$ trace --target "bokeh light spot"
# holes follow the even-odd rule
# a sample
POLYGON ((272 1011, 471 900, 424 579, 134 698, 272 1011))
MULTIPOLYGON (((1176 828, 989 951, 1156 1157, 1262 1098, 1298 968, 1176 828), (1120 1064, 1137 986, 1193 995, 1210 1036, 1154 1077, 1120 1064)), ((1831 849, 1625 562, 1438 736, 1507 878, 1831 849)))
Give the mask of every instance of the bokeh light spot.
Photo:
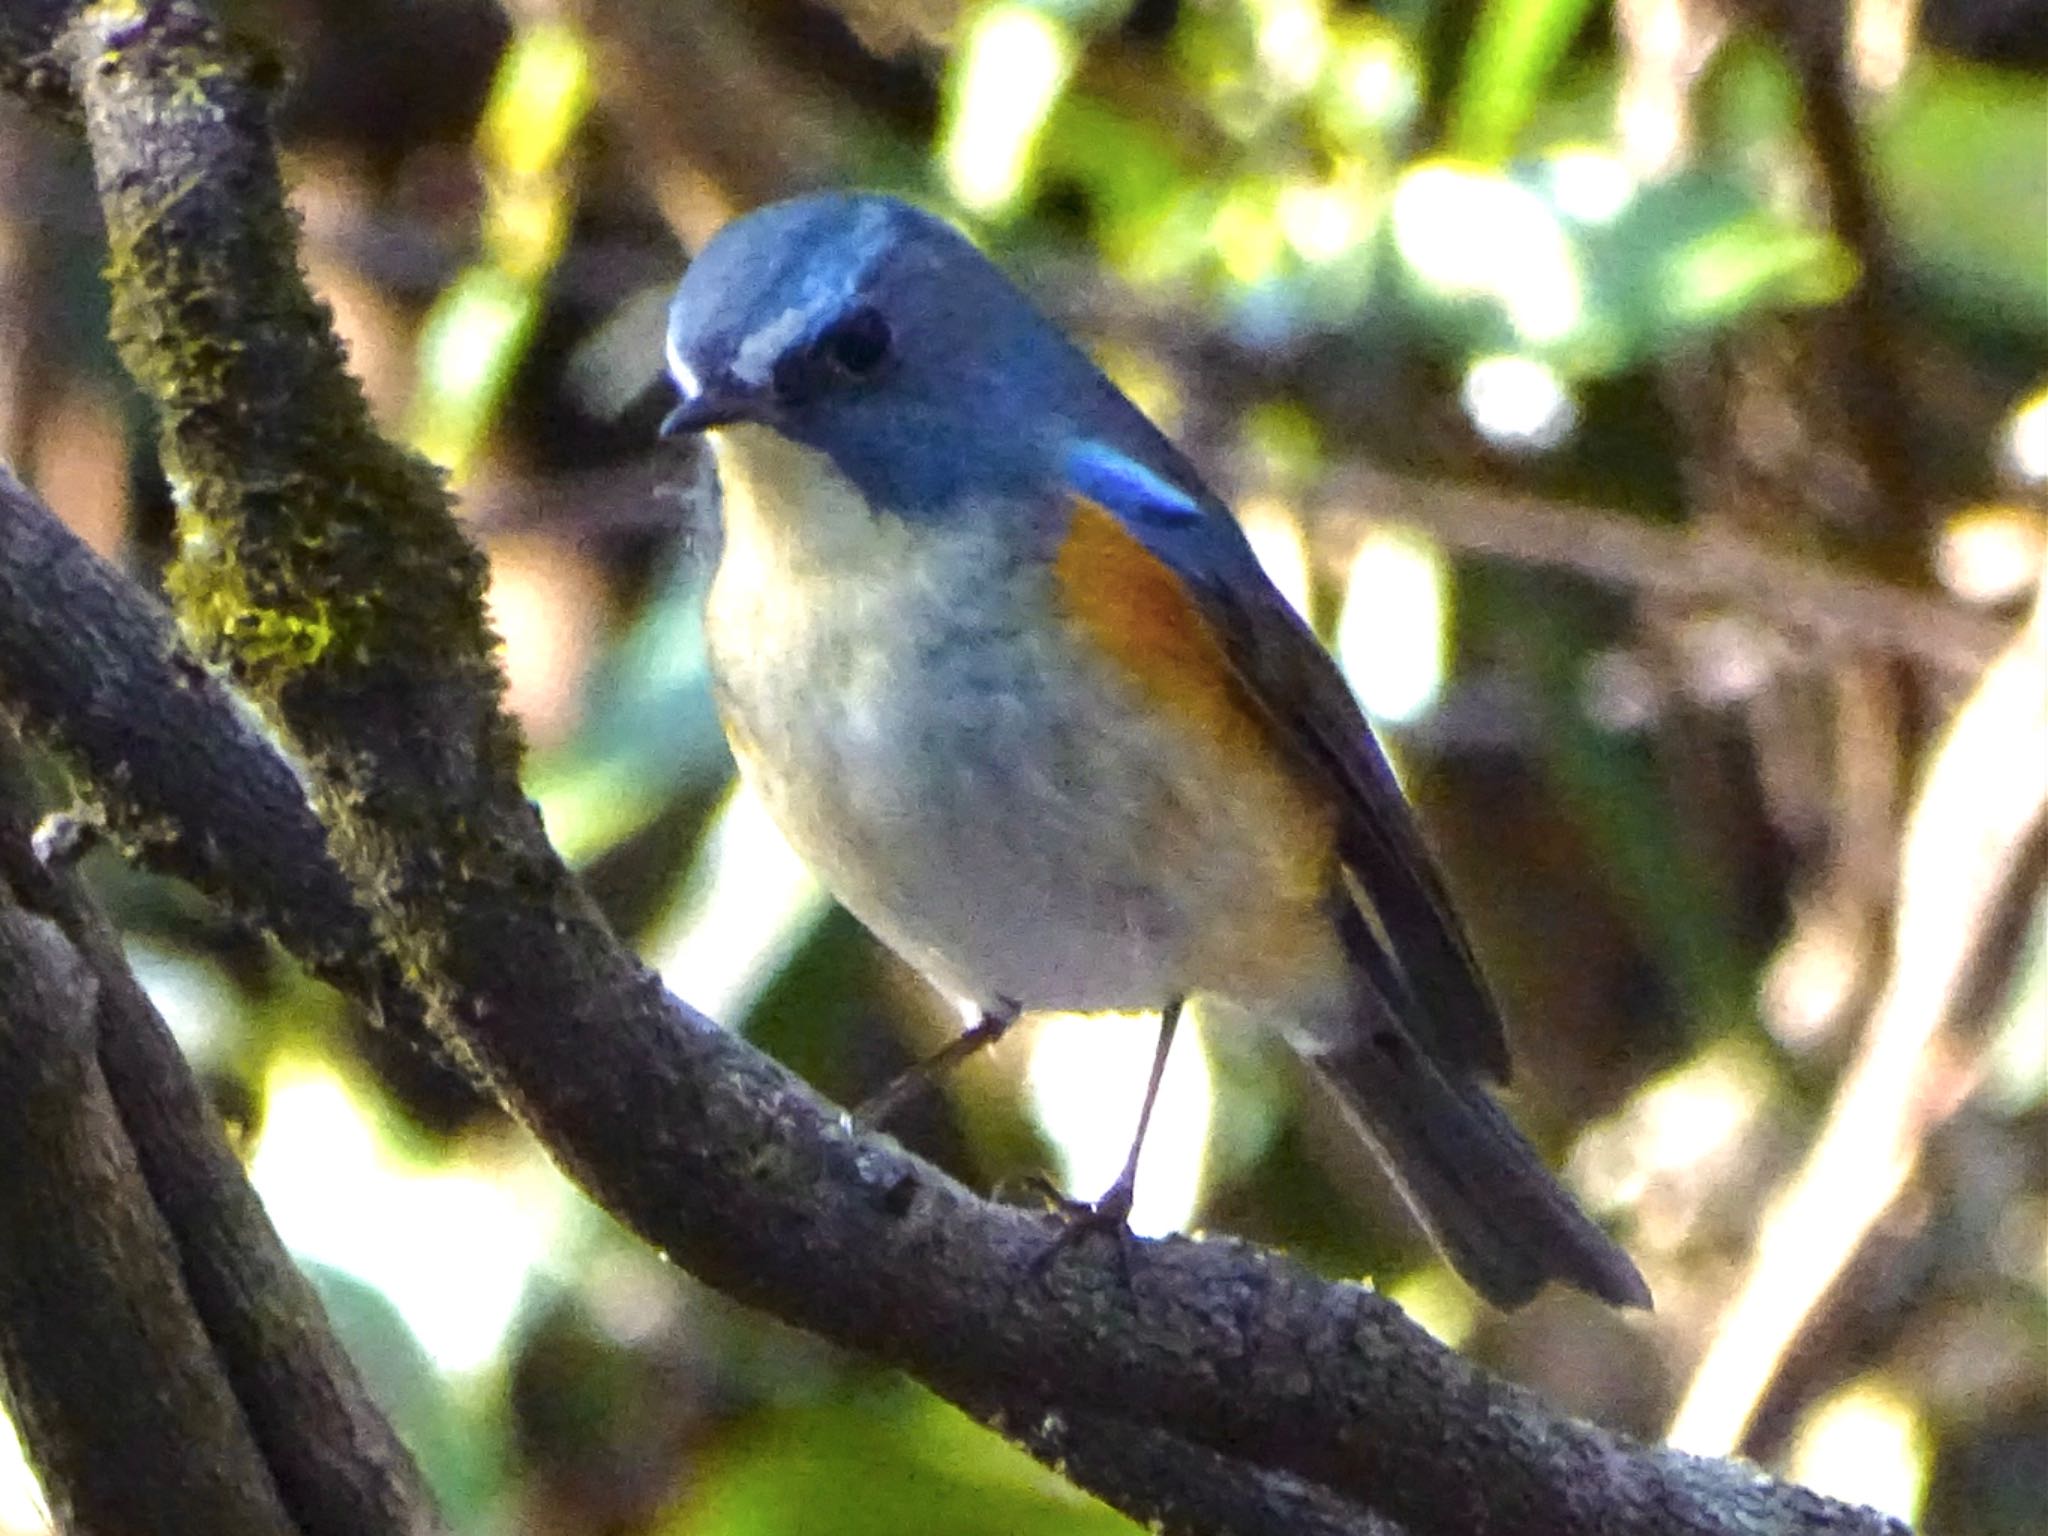
POLYGON ((283 1241, 298 1256, 353 1275, 380 1291, 399 1312, 422 1347, 445 1373, 479 1371, 497 1358, 532 1277, 549 1252, 568 1206, 567 1188, 553 1169, 535 1156, 522 1166, 483 1166, 462 1155, 434 1166, 415 1166, 380 1132, 374 1113, 331 1068, 310 1059, 287 1056, 273 1066, 267 1080, 264 1126, 249 1165, 250 1177, 283 1241))
POLYGON ((949 187, 966 207, 986 213, 1005 207, 1023 188, 1035 143, 1072 70, 1077 46, 1069 28, 1057 18, 1026 4, 997 4, 974 18, 960 48, 950 85, 948 121, 941 135, 940 159, 949 187))
POLYGON ((1577 406, 1557 372, 1537 359, 1513 355, 1497 355, 1475 359, 1468 368, 1461 389, 1461 402, 1473 424, 1488 440, 1502 447, 1527 450, 1550 450, 1563 443, 1577 424, 1577 406))
MULTIPOLYGON (((1156 1043, 1157 1015, 1099 1015, 1053 1014, 1036 1021, 1026 1077, 1032 1108, 1058 1159, 1061 1185, 1078 1198, 1094 1199, 1107 1189, 1122 1167, 1135 1126, 1156 1043)), ((1199 1021, 1192 1011, 1185 1015, 1169 1059, 1140 1164, 1130 1228, 1141 1235, 1161 1235, 1185 1229, 1198 1206, 1214 1095, 1210 1064, 1199 1021)))
POLYGON ((1440 696, 1448 670, 1449 573, 1441 553, 1431 541, 1406 530, 1376 529, 1365 538, 1354 557, 1337 626, 1336 654, 1361 704, 1374 719, 1394 723, 1410 722, 1425 714, 1440 696))

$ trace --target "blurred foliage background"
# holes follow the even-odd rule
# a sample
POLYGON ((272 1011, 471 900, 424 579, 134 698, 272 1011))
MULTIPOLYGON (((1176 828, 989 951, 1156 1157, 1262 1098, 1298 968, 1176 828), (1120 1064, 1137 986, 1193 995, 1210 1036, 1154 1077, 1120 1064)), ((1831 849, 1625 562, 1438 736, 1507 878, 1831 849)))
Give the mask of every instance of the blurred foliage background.
MULTIPOLYGON (((1915 790, 1943 727, 2024 616, 2041 571, 2048 462, 2048 8, 2029 0, 1863 0, 1847 8, 1690 0, 995 0, 229 0, 227 11, 289 66, 280 124, 313 272, 384 422, 449 467, 495 566, 494 604, 537 797, 557 839, 675 989, 850 1102, 943 1038, 957 1020, 829 904, 728 779, 694 628, 707 489, 687 449, 654 447, 662 307, 688 250, 738 209, 821 184, 880 186, 928 201, 970 227, 1229 488, 1279 582, 1325 630, 1400 761, 1515 1026, 1519 1115, 1638 1258, 1659 1299, 1648 1319, 1553 1295, 1511 1319, 1483 1311, 1432 1261, 1374 1168, 1275 1048, 1214 1028, 1178 1051, 1140 1189, 1141 1229, 1225 1228, 1387 1288, 1443 1338, 1579 1413, 1706 1452, 1739 1449, 1825 1488, 1964 1536, 2048 1531, 2048 1003, 2038 869, 2004 898, 1992 973, 1966 1007, 1912 1006, 1906 968, 1970 903, 1933 892, 1899 916, 1901 844, 1953 840, 1915 790)), ((740 1536, 1132 1530, 907 1384, 722 1303, 620 1234, 446 1068, 395 1043, 188 892, 95 861, 141 974, 235 1125, 278 1226, 312 1271, 462 1531, 740 1536)), ((169 497, 104 336, 98 222, 76 144, 0 110, 0 450, 95 544, 147 574, 166 556, 169 497)), ((1114 1172, 1151 1045, 1143 1024, 1051 1018, 1022 1031, 902 1119, 903 1138, 985 1188, 1046 1168, 1086 1195, 1114 1172)), ((1986 796, 2048 741, 1996 723, 1964 763, 1986 796)), ((19 1468, 0 1491, 0 1532, 44 1529, 19 1468)))

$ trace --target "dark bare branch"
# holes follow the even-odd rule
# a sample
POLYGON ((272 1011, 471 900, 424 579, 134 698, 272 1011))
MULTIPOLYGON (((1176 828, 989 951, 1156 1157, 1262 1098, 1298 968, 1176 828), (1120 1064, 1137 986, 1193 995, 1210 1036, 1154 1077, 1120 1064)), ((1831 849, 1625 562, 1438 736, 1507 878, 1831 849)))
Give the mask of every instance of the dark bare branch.
POLYGON ((1112 1479, 1130 1487, 1153 1486, 1154 1528, 1162 1536, 1205 1536, 1222 1528, 1246 1536, 1404 1536, 1403 1529, 1390 1520, 1361 1512, 1321 1488, 1287 1476, 1253 1474, 1243 1464, 1156 1430, 1099 1415, 1076 1415, 1040 1405, 1011 1405, 984 1415, 991 1426, 1082 1485, 1095 1486, 1112 1479))
MULTIPOLYGON (((180 1287, 299 1536, 427 1536, 442 1529, 419 1473, 330 1331, 320 1301, 284 1249, 167 1026, 129 970, 117 938, 72 871, 36 850, 33 794, 12 727, 0 722, 0 875, 26 909, 58 926, 87 973, 100 1090, 110 1098, 114 1123, 174 1251, 180 1287)), ((20 521, 21 490, 0 470, 0 530, 20 521)), ((118 666, 109 674, 90 676, 89 692, 126 676, 118 666)), ((83 1271, 96 1256, 76 1252, 60 1260, 83 1271)), ((134 1391, 133 1376, 107 1384, 117 1394, 134 1391)))
POLYGON ((293 1528, 182 1284, 176 1249, 150 1200, 94 1057, 96 983, 59 926, 0 896, 0 1248, 0 1384, 61 1529, 78 1532, 158 1531, 170 1536, 293 1536, 293 1528))

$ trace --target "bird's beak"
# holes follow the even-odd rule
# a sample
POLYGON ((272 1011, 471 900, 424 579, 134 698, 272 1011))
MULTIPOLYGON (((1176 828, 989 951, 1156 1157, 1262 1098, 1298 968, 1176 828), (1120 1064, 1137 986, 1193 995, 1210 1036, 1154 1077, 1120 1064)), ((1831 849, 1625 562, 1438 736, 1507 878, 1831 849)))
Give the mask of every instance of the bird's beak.
POLYGON ((736 386, 710 381, 680 401, 662 421, 659 432, 665 438, 700 434, 710 429, 740 421, 750 415, 748 399, 736 386))

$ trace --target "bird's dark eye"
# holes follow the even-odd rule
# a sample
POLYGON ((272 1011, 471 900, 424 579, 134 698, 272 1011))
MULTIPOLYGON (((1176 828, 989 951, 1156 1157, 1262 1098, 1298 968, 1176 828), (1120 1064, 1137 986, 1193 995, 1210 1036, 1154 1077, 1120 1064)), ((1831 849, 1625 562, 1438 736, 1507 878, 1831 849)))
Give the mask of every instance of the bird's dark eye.
POLYGON ((889 357, 893 338, 888 323, 877 310, 863 305, 836 321, 819 336, 816 350, 836 370, 851 378, 865 378, 876 372, 889 357))

